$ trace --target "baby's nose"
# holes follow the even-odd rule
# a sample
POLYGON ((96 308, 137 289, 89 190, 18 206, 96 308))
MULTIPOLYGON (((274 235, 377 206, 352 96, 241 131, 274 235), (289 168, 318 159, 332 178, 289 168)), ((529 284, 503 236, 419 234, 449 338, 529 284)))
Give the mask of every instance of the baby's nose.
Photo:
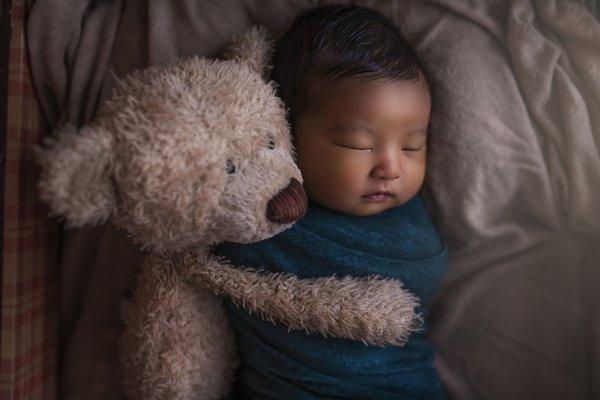
POLYGON ((388 171, 380 168, 374 171, 374 178, 379 179, 384 179, 391 180, 396 179, 400 177, 400 174, 394 171, 388 171))
POLYGON ((392 154, 389 152, 379 157, 376 164, 373 168, 371 172, 371 177, 377 179, 390 179, 388 180, 396 179, 400 177, 402 173, 402 168, 401 161, 398 155, 392 154))

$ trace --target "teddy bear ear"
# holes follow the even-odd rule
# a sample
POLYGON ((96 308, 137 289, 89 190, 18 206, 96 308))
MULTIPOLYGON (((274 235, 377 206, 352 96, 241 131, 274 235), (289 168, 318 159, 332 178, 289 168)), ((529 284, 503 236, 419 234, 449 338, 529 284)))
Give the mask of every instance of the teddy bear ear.
POLYGON ((36 160, 40 168, 40 178, 38 182, 38 192, 41 200, 48 204, 52 215, 64 218, 67 227, 77 227, 102 223, 106 221, 110 215, 114 213, 116 206, 114 187, 111 177, 112 172, 113 146, 114 138, 110 133, 99 127, 93 126, 83 127, 80 131, 73 125, 65 125, 54 132, 52 136, 47 137, 41 146, 35 150, 36 160))
POLYGON ((255 25, 250 28, 240 36, 236 36, 225 52, 225 58, 239 61, 248 65, 265 79, 271 67, 270 57, 272 50, 272 40, 266 27, 259 25, 255 25))

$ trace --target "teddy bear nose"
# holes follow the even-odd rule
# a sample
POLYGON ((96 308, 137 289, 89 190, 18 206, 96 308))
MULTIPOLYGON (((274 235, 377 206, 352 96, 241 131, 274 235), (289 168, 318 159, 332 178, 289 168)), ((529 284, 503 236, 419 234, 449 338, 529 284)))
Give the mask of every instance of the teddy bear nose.
POLYGON ((296 178, 291 178, 290 183, 267 203, 267 207, 266 216, 269 221, 282 224, 294 222, 302 217, 306 213, 307 205, 307 197, 301 183, 296 178))

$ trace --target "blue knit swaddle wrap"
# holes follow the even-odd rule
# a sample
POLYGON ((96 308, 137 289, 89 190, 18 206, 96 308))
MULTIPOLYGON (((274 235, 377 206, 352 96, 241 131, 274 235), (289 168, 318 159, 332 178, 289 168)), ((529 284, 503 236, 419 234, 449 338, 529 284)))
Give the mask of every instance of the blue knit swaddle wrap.
MULTIPOLYGON (((404 347, 365 345, 358 341, 334 338, 292 330, 282 324, 273 324, 247 312, 226 299, 225 303, 238 338, 238 345, 243 364, 238 373, 238 384, 245 398, 258 399, 388 399, 446 399, 441 382, 433 367, 433 349, 426 335, 427 330, 413 333, 404 347)), ((339 213, 309 202, 307 214, 291 228, 267 240, 251 244, 224 243, 215 248, 215 254, 225 256, 235 265, 264 268, 269 271, 292 273, 301 278, 350 275, 359 277, 375 274, 400 280, 406 288, 419 297, 422 305, 417 311, 426 317, 427 313, 426 304, 438 289, 447 261, 446 247, 435 230, 419 193, 403 205, 372 216, 362 217, 339 213)))

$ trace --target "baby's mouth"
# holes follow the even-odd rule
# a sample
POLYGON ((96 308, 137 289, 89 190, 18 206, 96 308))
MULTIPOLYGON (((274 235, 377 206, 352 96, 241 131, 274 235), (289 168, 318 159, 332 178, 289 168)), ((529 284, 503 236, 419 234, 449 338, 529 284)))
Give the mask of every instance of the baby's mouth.
POLYGON ((372 201, 374 202, 385 201, 391 198, 395 197, 396 196, 392 193, 388 191, 376 191, 378 192, 374 192, 361 196, 363 200, 371 202, 372 201))

